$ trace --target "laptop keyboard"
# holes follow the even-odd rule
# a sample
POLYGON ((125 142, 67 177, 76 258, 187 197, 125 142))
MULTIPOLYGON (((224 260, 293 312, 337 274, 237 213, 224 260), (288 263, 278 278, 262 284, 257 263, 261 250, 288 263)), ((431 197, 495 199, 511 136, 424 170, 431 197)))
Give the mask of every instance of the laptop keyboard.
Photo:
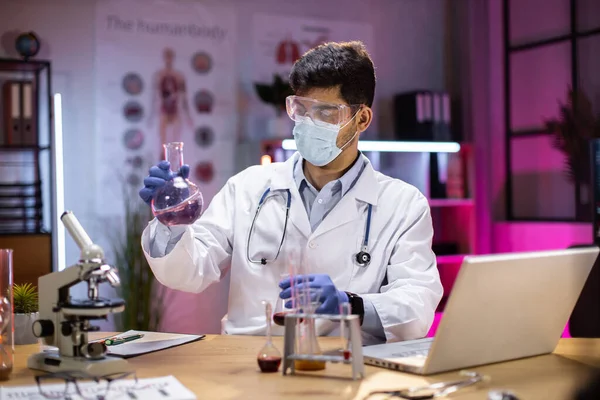
POLYGON ((424 356, 428 356, 429 349, 425 349, 423 350, 408 351, 404 352, 398 353, 393 354, 394 357, 404 358, 405 357, 424 356))
POLYGON ((421 343, 409 344, 402 346, 402 351, 392 354, 393 357, 406 357, 423 356, 427 356, 432 342, 421 343))

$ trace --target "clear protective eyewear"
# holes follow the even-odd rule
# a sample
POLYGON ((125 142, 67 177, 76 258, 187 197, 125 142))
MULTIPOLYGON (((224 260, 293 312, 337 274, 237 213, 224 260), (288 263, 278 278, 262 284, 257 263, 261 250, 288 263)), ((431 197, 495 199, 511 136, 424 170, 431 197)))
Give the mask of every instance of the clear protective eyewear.
POLYGON ((315 125, 325 127, 333 125, 337 127, 341 127, 346 123, 359 111, 362 106, 361 104, 349 105, 325 102, 309 98, 292 95, 286 98, 286 109, 289 116, 294 122, 300 122, 305 121, 308 117, 315 125))

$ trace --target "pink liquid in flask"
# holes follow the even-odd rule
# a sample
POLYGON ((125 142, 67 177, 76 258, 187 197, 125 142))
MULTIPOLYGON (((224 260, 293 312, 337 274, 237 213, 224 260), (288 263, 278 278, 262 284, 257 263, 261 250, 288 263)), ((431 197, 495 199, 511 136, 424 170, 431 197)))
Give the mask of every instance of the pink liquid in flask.
MULTIPOLYGON (((203 197, 198 187, 192 182, 178 175, 167 181, 165 185, 157 189, 152 201, 152 211, 154 215, 159 221, 168 226, 175 225, 186 225, 191 224, 199 218, 203 210, 203 197)), ((165 158, 170 164, 171 174, 177 174, 183 164, 183 143, 179 142, 169 143, 164 145, 165 151, 165 158)))

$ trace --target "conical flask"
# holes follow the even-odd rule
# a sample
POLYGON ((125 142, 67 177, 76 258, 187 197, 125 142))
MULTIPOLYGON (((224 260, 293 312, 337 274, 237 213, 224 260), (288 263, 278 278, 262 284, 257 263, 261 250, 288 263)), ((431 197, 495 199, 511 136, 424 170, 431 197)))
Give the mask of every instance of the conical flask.
MULTIPOLYGON (((315 318, 307 318, 297 325, 299 334, 297 336, 297 353, 301 355, 306 355, 313 356, 322 354, 317 338, 315 322, 315 318)), ((321 289, 306 288, 298 293, 299 299, 303 313, 310 315, 314 314, 316 310, 321 304, 319 300, 321 293, 321 289)), ((318 360, 295 360, 295 369, 305 371, 314 371, 326 369, 326 362, 318 360)))
POLYGON ((157 189, 152 200, 152 211, 154 216, 161 222, 166 225, 183 225, 190 224, 197 220, 203 210, 203 197, 201 192, 197 186, 188 179, 185 179, 177 173, 183 164, 183 142, 172 142, 163 145, 165 152, 165 160, 169 161, 170 165, 170 171, 173 178, 168 180, 166 184, 157 189))
POLYGON ((257 355, 257 362, 261 371, 264 372, 277 372, 281 363, 281 354, 272 342, 271 329, 272 305, 267 301, 263 301, 263 305, 265 306, 265 312, 267 331, 267 338, 266 342, 257 355))

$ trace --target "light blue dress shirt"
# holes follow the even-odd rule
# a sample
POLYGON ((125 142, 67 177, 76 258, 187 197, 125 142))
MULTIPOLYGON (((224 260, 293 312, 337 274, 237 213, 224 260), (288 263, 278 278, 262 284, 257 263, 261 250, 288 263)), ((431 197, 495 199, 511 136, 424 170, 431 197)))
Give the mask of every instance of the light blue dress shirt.
MULTIPOLYGON (((303 172, 303 159, 299 158, 294 167, 294 179, 297 186, 305 208, 307 212, 313 233, 317 227, 341 199, 355 184, 364 170, 366 163, 361 153, 359 156, 352 166, 343 176, 336 180, 329 182, 319 191, 307 180, 303 172)), ((385 333, 379 317, 373 303, 363 298, 365 313, 362 328, 365 332, 374 336, 385 342, 385 333)))
POLYGON ((299 158, 294 166, 294 179, 297 186, 305 208, 309 217, 310 224, 313 232, 346 193, 353 187, 363 171, 366 164, 360 155, 352 166, 343 176, 336 180, 329 182, 319 191, 308 181, 303 172, 303 159, 299 158))
MULTIPOLYGON (((294 167, 294 178, 303 203, 308 215, 313 232, 317 227, 347 192, 355 185, 366 165, 364 157, 360 153, 358 158, 349 170, 339 179, 329 182, 319 191, 307 180, 303 172, 303 159, 299 158, 294 167)), ((152 257, 162 257, 170 253, 185 231, 185 226, 173 226, 169 227, 159 223, 157 227, 156 235, 150 240, 150 253, 152 257)), ((385 342, 385 333, 379 317, 374 306, 370 301, 363 299, 365 313, 363 321, 362 330, 385 342)))

